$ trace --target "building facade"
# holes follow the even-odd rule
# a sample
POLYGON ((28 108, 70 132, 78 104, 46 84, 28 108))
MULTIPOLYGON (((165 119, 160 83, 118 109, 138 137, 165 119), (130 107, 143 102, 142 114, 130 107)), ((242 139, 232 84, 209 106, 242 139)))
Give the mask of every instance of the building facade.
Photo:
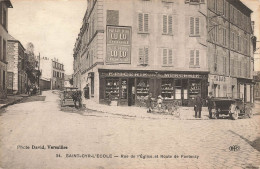
POLYGON ((7 94, 7 79, 6 81, 7 75, 7 49, 8 31, 8 8, 12 8, 12 4, 11 4, 10 0, 0 0, 0 98, 6 98, 7 94))
MULTIPOLYGON (((212 22, 214 18, 211 13, 211 4, 213 0, 206 1, 202 0, 134 0, 135 1, 121 0, 106 1, 98 0, 89 0, 88 5, 78 37, 75 44, 74 53, 73 73, 74 86, 83 89, 89 86, 90 98, 101 103, 105 103, 109 99, 117 100, 120 105, 131 105, 144 106, 149 92, 156 98, 160 95, 167 101, 177 101, 180 105, 189 106, 193 105, 194 99, 197 95, 201 95, 205 100, 209 92, 213 91, 216 97, 224 97, 224 94, 218 94, 214 87, 221 80, 223 75, 212 70, 212 52, 216 44, 211 42, 211 32, 209 22, 212 22)), ((246 81, 250 80, 249 76, 245 77, 246 81)), ((251 44, 248 38, 248 49, 251 44)), ((218 20, 224 16, 217 16, 218 20)), ((223 57, 220 52, 218 58, 223 57)), ((230 5, 233 1, 228 2, 230 5)), ((226 66, 230 64, 226 62, 226 66)))
POLYGON ((25 49, 21 43, 10 35, 9 36, 8 42, 7 59, 8 64, 7 67, 7 92, 11 94, 21 94, 26 92, 26 88, 28 83, 26 71, 26 56, 25 49))
POLYGON ((51 87, 49 89, 55 90, 53 89, 63 89, 64 85, 64 66, 63 64, 59 62, 59 60, 55 58, 53 59, 51 59, 47 57, 41 57, 40 60, 41 78, 41 84, 44 85, 39 87, 42 89, 43 89, 47 90, 49 86, 51 87), (49 84, 50 81, 50 85, 49 84))
POLYGON ((253 55, 254 51, 253 50, 254 40, 251 16, 252 11, 239 0, 209 0, 207 13, 208 19, 208 58, 209 66, 210 73, 209 78, 209 91, 213 92, 215 97, 228 97, 244 99, 245 102, 253 102, 253 55))

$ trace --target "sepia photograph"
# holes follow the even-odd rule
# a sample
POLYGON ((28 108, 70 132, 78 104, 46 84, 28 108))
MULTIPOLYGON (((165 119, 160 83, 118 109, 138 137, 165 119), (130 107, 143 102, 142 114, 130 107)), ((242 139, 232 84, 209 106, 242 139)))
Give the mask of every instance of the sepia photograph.
POLYGON ((260 0, 0 0, 0 169, 260 169, 260 0))

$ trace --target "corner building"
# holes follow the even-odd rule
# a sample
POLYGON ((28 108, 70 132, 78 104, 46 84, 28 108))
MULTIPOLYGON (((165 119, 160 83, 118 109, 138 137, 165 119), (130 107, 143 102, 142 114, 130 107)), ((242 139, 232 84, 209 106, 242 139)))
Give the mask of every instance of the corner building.
POLYGON ((207 26, 208 22, 208 5, 206 1, 202 0, 193 1, 175 0, 135 0, 131 1, 127 0, 89 0, 88 5, 78 37, 75 44, 74 53, 73 73, 74 86, 83 90, 88 85, 90 98, 100 103, 106 103, 109 97, 118 101, 119 105, 138 106, 145 106, 146 100, 149 93, 154 97, 162 96, 164 100, 170 102, 175 101, 184 106, 191 106, 197 94, 201 94, 202 98, 206 98, 210 89, 209 77, 210 68, 208 39, 209 35, 207 26))

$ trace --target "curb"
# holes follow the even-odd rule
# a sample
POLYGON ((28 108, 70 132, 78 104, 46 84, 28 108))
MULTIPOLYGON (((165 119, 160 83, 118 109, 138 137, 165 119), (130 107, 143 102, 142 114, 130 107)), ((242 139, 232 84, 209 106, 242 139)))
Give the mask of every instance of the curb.
POLYGON ((21 98, 16 100, 12 102, 6 104, 0 107, 0 109, 5 108, 9 106, 17 103, 21 101, 24 97, 21 98))

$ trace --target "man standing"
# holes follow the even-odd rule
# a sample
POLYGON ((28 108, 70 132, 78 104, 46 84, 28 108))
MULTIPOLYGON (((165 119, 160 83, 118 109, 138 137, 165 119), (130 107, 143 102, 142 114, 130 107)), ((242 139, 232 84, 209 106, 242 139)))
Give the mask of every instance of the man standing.
POLYGON ((195 104, 194 108, 195 112, 195 118, 197 118, 197 112, 198 114, 199 112, 198 117, 201 118, 202 102, 202 98, 201 100, 200 94, 198 94, 195 99, 195 104))
POLYGON ((212 117, 212 109, 214 108, 214 104, 212 100, 213 97, 212 92, 209 92, 209 95, 207 100, 208 104, 209 116, 210 120, 212 117))

